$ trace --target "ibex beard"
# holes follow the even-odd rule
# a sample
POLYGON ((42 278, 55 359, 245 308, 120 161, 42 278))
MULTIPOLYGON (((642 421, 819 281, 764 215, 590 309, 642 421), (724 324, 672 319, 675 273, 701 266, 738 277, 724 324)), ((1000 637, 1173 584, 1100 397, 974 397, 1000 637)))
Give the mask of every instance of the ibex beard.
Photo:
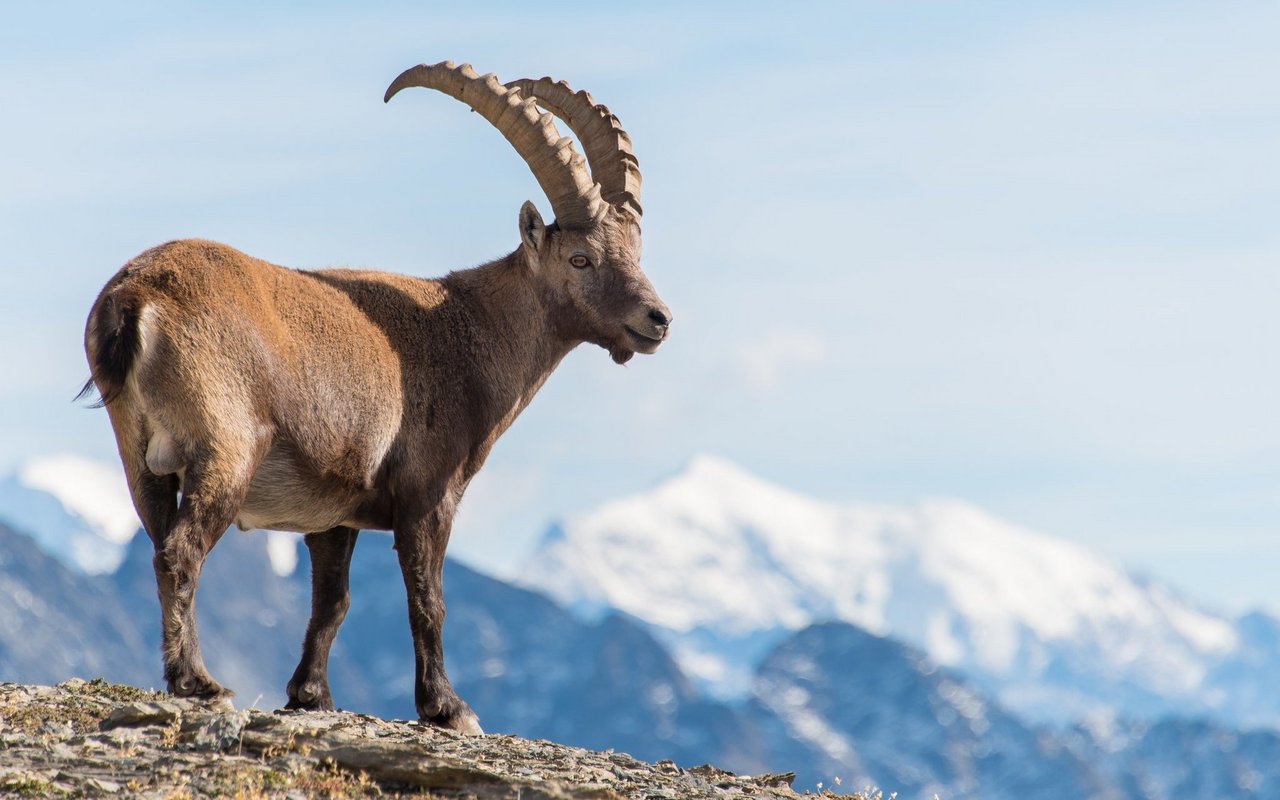
POLYGON ((584 341, 606 348, 616 363, 657 350, 668 334, 671 315, 640 268, 640 175, 628 136, 606 107, 550 78, 507 83, 448 62, 410 68, 391 84, 385 99, 410 86, 436 89, 462 101, 491 122, 524 158, 549 200, 556 220, 547 226, 532 202, 523 203, 518 216, 520 246, 507 257, 435 280, 348 269, 305 271, 274 266, 217 243, 189 239, 160 245, 131 260, 107 283, 90 312, 84 338, 92 376, 84 391, 98 390, 110 417, 135 506, 155 549, 154 565, 161 606, 164 674, 170 693, 219 702, 231 694, 206 671, 196 630, 194 598, 204 558, 230 525, 304 532, 312 566, 312 610, 298 666, 287 688, 289 709, 333 709, 327 678, 328 653, 349 605, 348 572, 359 529, 391 530, 407 594, 415 661, 415 704, 422 721, 479 734, 477 715, 454 692, 445 673, 441 637, 445 611, 441 582, 444 555, 457 503, 498 437, 510 426, 565 355, 584 341), (586 160, 558 133, 553 116, 567 124, 582 145, 586 160))

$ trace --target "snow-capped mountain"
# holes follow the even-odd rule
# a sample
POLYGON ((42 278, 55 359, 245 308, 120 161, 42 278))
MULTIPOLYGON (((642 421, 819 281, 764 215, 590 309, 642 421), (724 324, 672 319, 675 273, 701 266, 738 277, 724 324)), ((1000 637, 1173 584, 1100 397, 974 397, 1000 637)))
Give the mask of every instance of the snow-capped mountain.
MULTIPOLYGON (((782 638, 811 624, 837 620, 904 640, 940 664, 959 670, 1010 709, 1031 720, 1062 723, 1100 715, 1154 718, 1164 713, 1209 714, 1229 724, 1280 727, 1280 697, 1273 689, 1280 667, 1280 620, 1258 613, 1236 621, 1201 610, 1161 585, 1141 581, 1083 549, 1009 524, 963 502, 935 501, 908 508, 824 503, 768 483, 723 460, 700 456, 683 473, 646 492, 618 500, 553 526, 525 573, 524 585, 539 589, 590 620, 616 609, 648 625, 701 687, 718 698, 741 699, 749 693, 758 663, 782 638)), ((120 565, 137 522, 119 469, 70 455, 32 460, 0 484, 0 520, 29 535, 42 550, 81 574, 110 573, 120 565)), ((297 535, 268 532, 263 542, 277 576, 292 574, 297 557, 297 535)))
MULTIPOLYGON (((958 652, 974 663, 993 663, 1023 681, 1036 674, 1052 692, 1085 691, 1081 653, 1098 653, 1104 621, 1144 632, 1142 608, 1165 619, 1169 629, 1145 635, 1208 670, 1192 699, 1214 696, 1238 719, 1276 719, 1275 676, 1280 675, 1280 621, 1257 613, 1232 623, 1200 612, 1160 588, 1143 584, 1065 545, 1014 529, 966 507, 943 504, 912 510, 831 507, 773 487, 721 461, 702 459, 684 475, 650 493, 611 505, 613 531, 625 545, 628 521, 648 520, 651 547, 679 548, 683 557, 645 576, 643 559, 611 574, 606 552, 595 552, 602 579, 567 597, 602 617, 584 622, 545 597, 447 561, 445 648, 454 684, 490 729, 693 764, 709 761, 743 773, 795 771, 798 790, 843 777, 845 788, 873 782, 904 797, 982 797, 994 800, 1136 800, 1280 796, 1280 733, 1186 718, 1201 708, 1162 701, 1184 714, 1152 721, 1091 717, 1086 723, 1046 728, 1010 711, 986 689, 997 679, 966 676, 913 647, 841 621, 807 625, 805 620, 853 607, 887 630, 911 614, 950 613, 958 652), (701 694, 650 631, 700 646, 736 644, 713 657, 751 661, 748 692, 729 704, 701 694), (1004 575, 984 570, 1026 572, 1034 582, 1061 568, 1086 585, 1121 588, 1063 593, 1063 610, 1004 575), (621 597, 649 603, 657 594, 661 611, 691 627, 684 633, 613 612, 621 597), (1015 657, 985 661, 981 624, 1015 630, 1015 657), (881 571, 876 590, 845 598, 840 582, 866 582, 873 569, 840 554, 844 545, 881 571), (1232 644, 1221 659, 1195 633, 1226 625, 1232 644), (980 614, 960 600, 981 590, 1012 608, 980 614), (815 536, 788 551, 785 526, 798 520, 813 528, 815 536), (960 566, 945 537, 947 529, 975 550, 960 566), (740 616, 716 589, 750 599, 740 616), (1048 652, 1035 673, 1022 650, 1048 652), (738 578, 718 566, 721 555, 742 572, 738 578), (943 528, 966 519, 971 527, 943 528)), ((112 575, 79 575, 0 521, 0 680, 47 681, 102 675, 144 686, 160 683, 159 622, 149 540, 136 536, 112 575)), ((240 692, 238 703, 275 707, 293 667, 309 609, 307 555, 293 539, 227 534, 202 573, 199 613, 205 656, 212 672, 240 692), (287 545, 303 567, 287 576, 268 551, 287 545)), ((351 569, 352 606, 332 653, 330 678, 340 706, 390 716, 411 715, 413 662, 398 564, 386 535, 363 534, 351 569)), ((549 547, 594 530, 565 523, 549 547)), ((1118 678, 1098 688, 1114 694, 1118 678)))
POLYGON ((31 537, 40 549, 76 571, 87 574, 99 574, 113 572, 124 559, 125 549, 140 525, 131 502, 123 473, 117 465, 109 465, 76 455, 65 454, 43 457, 27 462, 0 482, 0 519, 31 537))
MULTIPOLYGON (((1062 722, 1100 713, 1149 717, 1170 711, 1231 713, 1228 696, 1205 685, 1240 648, 1241 638, 1233 621, 1204 611, 1161 585, 1136 580, 1121 568, 1077 546, 1005 522, 961 501, 929 501, 912 508, 827 504, 768 483, 723 460, 704 456, 650 491, 614 501, 554 525, 522 574, 523 580, 584 615, 615 608, 649 623, 673 648, 683 667, 719 693, 742 693, 760 655, 789 632, 820 621, 842 621, 905 641, 925 651, 933 661, 969 674, 1010 708, 1034 720, 1062 722)), ((1274 702, 1267 711, 1273 723, 1280 718, 1274 702)))
MULTIPOLYGON (((127 547, 140 527, 123 472, 117 463, 107 463, 72 454, 43 456, 26 462, 0 481, 0 520, 29 536, 40 549, 74 571, 91 576, 116 572, 125 559, 127 547)), ((291 574, 297 563, 297 534, 269 530, 266 544, 273 571, 282 576, 291 574)))

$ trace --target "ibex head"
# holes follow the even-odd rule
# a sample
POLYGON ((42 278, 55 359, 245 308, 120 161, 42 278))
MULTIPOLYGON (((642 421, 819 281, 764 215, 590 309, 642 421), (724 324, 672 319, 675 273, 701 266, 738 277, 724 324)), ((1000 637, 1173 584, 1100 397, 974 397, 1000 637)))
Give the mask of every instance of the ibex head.
POLYGON ((639 198, 641 178, 628 136, 605 106, 596 104, 587 92, 573 92, 566 83, 544 79, 515 81, 504 85, 492 74, 480 76, 468 65, 457 66, 448 61, 433 65, 420 65, 405 71, 387 88, 386 101, 409 85, 436 89, 464 102, 494 125, 524 158, 551 203, 556 220, 548 226, 530 201, 519 212, 519 228, 525 265, 537 283, 562 335, 604 346, 618 364, 625 363, 635 353, 654 353, 667 336, 672 316, 639 266, 641 243, 639 198), (560 117, 580 140, 587 158, 575 152, 571 139, 560 137, 553 117, 560 117))

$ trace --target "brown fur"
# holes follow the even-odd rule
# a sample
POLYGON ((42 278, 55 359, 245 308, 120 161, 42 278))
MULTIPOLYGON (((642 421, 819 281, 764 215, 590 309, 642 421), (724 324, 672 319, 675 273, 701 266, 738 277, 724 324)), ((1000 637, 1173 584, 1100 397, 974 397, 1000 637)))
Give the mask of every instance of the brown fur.
POLYGON ((454 693, 445 674, 440 639, 444 611, 440 575, 455 508, 492 447, 567 353, 583 341, 599 344, 621 364, 635 352, 653 352, 666 336, 671 316, 638 266, 641 232, 632 214, 611 207, 600 222, 576 231, 545 226, 531 203, 520 212, 521 247, 503 259, 433 281, 362 270, 297 271, 272 265, 215 242, 188 240, 160 245, 129 262, 108 282, 89 315, 85 342, 94 381, 107 407, 136 507, 156 550, 155 566, 162 608, 165 676, 173 693, 214 699, 227 694, 203 665, 195 626, 194 595, 203 559, 230 524, 305 532, 313 563, 313 611, 301 662, 288 689, 290 708, 332 708, 326 677, 327 653, 348 606, 346 575, 358 528, 392 529, 407 590, 416 661, 416 706, 421 719, 462 730, 479 730, 474 714, 454 693), (590 260, 584 269, 573 264, 576 255, 590 260))

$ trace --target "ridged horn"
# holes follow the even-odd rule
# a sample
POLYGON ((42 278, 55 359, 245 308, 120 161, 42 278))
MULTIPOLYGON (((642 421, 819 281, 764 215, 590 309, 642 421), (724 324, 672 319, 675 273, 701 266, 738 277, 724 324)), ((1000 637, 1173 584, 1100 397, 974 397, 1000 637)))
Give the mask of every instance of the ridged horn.
POLYGON ((572 140, 561 136, 551 113, 539 113, 533 100, 524 98, 519 90, 508 89, 492 74, 478 75, 469 64, 456 65, 449 60, 433 65, 422 64, 406 70, 391 83, 384 97, 384 103, 406 87, 420 87, 438 90, 468 105, 497 128, 526 162, 550 202, 556 218, 562 227, 582 227, 599 220, 607 207, 601 197, 600 187, 593 181, 583 157, 573 149, 572 140))
POLYGON ((640 194, 642 178, 629 136, 606 106, 596 103, 587 91, 574 92, 566 82, 545 77, 540 79, 523 79, 507 82, 506 87, 520 89, 525 96, 534 96, 539 104, 565 122, 580 142, 589 162, 593 178, 600 184, 604 201, 631 211, 638 219, 641 215, 640 194))

